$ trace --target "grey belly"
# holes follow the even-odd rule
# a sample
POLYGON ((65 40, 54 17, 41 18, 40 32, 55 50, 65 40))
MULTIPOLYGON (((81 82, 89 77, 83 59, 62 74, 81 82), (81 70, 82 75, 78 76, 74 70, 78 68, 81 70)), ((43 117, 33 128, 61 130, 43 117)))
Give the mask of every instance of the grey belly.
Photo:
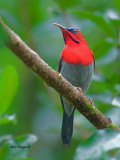
POLYGON ((94 67, 94 63, 91 63, 91 64, 87 66, 83 66, 79 64, 80 65, 75 65, 67 64, 66 62, 62 62, 62 65, 60 73, 61 73, 64 78, 70 82, 73 86, 82 88, 84 94, 86 92, 89 87, 92 77, 92 75, 94 67))
MULTIPOLYGON (((61 70, 60 72, 65 79, 69 81, 72 85, 76 87, 80 87, 82 90, 84 94, 88 89, 92 78, 92 75, 94 67, 94 62, 87 66, 83 66, 79 64, 80 65, 75 65, 67 64, 67 63, 62 61, 62 65, 61 70)), ((74 107, 69 104, 66 100, 65 98, 61 98, 63 99, 64 108, 67 114, 70 115, 71 115, 72 111, 73 111, 74 107)))

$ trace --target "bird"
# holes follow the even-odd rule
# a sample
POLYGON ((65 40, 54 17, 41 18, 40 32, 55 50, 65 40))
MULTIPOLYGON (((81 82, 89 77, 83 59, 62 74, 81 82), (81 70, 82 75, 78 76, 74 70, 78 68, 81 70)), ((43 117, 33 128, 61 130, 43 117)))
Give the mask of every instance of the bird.
MULTIPOLYGON (((58 66, 58 70, 61 75, 69 82, 74 86, 78 88, 84 94, 85 94, 89 87, 92 79, 93 71, 95 66, 95 62, 93 53, 92 52, 89 48, 87 43, 85 39, 81 33, 77 28, 66 28, 59 24, 55 23, 52 24, 55 25, 61 29, 65 45, 61 53, 58 66)), ((68 149, 69 147, 72 136, 73 130, 73 123, 75 107, 70 104, 69 103, 64 97, 60 95, 61 102, 63 109, 63 118, 62 123, 61 136, 63 145, 67 146, 68 149)))

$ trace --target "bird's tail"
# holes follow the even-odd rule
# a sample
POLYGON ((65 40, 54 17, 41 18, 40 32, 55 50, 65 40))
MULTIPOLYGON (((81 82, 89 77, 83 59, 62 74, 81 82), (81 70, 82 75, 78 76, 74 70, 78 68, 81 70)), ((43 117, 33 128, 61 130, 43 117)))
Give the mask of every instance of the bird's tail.
POLYGON ((71 115, 69 117, 65 112, 65 111, 64 109, 63 115, 62 128, 62 132, 61 133, 63 145, 67 145, 65 146, 69 147, 69 144, 72 136, 73 130, 73 123, 74 113, 74 109, 71 115))

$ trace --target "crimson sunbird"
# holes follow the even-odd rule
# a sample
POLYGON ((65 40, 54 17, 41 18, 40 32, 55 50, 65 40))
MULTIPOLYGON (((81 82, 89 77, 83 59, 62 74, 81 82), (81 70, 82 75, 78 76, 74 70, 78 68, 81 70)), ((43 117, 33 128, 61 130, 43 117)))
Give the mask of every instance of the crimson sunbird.
MULTIPOLYGON (((81 90, 84 94, 88 90, 90 83, 92 79, 92 76, 94 68, 95 60, 94 62, 94 57, 92 52, 89 48, 86 41, 78 29, 74 28, 66 28, 62 26, 59 24, 54 23, 54 25, 58 26, 61 30, 62 32, 65 45, 64 49, 63 49, 60 57, 58 70, 64 78, 68 81, 74 86, 81 90)), ((70 142, 71 140, 73 129, 73 123, 74 113, 75 107, 68 103, 68 102, 64 97, 60 95, 62 107, 63 107, 63 115, 62 126, 61 135, 63 144, 69 147, 70 142)))

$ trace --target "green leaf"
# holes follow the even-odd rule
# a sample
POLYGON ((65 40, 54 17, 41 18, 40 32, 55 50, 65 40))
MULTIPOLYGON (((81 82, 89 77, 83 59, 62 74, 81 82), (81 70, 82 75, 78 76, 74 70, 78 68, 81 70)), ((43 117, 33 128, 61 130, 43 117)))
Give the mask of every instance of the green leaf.
POLYGON ((27 135, 20 136, 16 138, 11 137, 7 137, 6 141, 5 141, 5 137, 1 139, 4 139, 5 143, 4 142, 4 146, 0 148, 0 159, 4 160, 8 159, 6 160, 22 159, 23 157, 23 159, 28 157, 29 150, 33 147, 31 145, 37 141, 37 137, 35 135, 31 134, 25 134, 27 135))
POLYGON ((75 157, 74 160, 81 160, 79 159, 86 160, 93 160, 93 159, 95 160, 102 159, 102 153, 110 151, 116 149, 120 149, 120 133, 111 129, 106 129, 104 130, 96 131, 92 136, 82 143, 80 144, 76 151, 75 157))
POLYGON ((110 22, 111 20, 111 24, 117 28, 119 28, 120 26, 120 19, 111 19, 110 22))
POLYGON ((113 0, 114 4, 116 9, 120 12, 120 0, 113 0))
POLYGON ((15 114, 11 115, 6 115, 6 114, 0 117, 0 125, 3 124, 1 125, 5 124, 10 123, 13 122, 11 123, 16 123, 16 115, 15 114))
POLYGON ((74 11, 76 10, 72 11, 72 13, 76 15, 80 18, 86 18, 92 21, 93 22, 104 31, 105 31, 105 32, 108 36, 115 37, 115 35, 112 28, 109 24, 105 19, 105 18, 100 15, 94 14, 96 13, 92 13, 85 11, 74 11))
POLYGON ((67 0, 53 0, 63 9, 75 6, 76 5, 81 3, 81 0, 69 0, 71 1, 67 0))
POLYGON ((91 12, 95 11, 99 12, 97 11, 100 11, 102 12, 108 8, 111 8, 113 6, 113 2, 109 0, 103 0, 97 1, 97 2, 96 4, 96 0, 82 0, 80 5, 76 7, 79 8, 80 12, 82 10, 86 10, 91 12))
POLYGON ((18 88, 18 75, 15 68, 13 66, 10 65, 6 66, 3 70, 0 75, 0 114, 6 113, 5 112, 8 108, 9 106, 10 108, 10 105, 15 95, 18 88))
POLYGON ((105 55, 101 57, 97 60, 96 59, 96 64, 100 66, 108 65, 109 64, 116 60, 118 56, 118 52, 116 47, 114 47, 110 48, 110 49, 105 55))
POLYGON ((114 39, 101 39, 103 40, 98 40, 98 41, 94 43, 94 47, 92 49, 95 59, 95 60, 99 58, 109 51, 113 46, 114 45, 113 40, 114 39))
POLYGON ((36 160, 38 159, 30 158, 21 158, 23 159, 19 158, 14 158, 11 160, 36 160))

